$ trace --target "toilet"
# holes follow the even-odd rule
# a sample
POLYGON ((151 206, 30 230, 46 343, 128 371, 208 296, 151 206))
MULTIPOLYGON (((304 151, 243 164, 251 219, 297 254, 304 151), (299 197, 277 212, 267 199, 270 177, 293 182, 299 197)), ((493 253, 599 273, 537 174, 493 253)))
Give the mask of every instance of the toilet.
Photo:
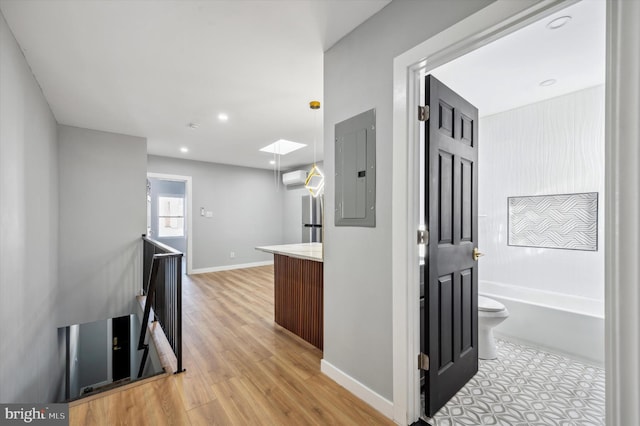
POLYGON ((493 334, 493 328, 504 321, 509 316, 509 312, 503 304, 490 298, 478 295, 478 357, 481 359, 493 359, 497 358, 497 353, 495 341, 493 334))

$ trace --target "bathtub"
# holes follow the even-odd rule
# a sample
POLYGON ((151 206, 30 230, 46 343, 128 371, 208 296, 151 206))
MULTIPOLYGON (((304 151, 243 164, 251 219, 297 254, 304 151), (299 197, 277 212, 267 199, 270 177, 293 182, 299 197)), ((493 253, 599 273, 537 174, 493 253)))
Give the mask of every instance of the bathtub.
POLYGON ((533 346, 599 366, 604 366, 604 301, 520 287, 512 285, 487 281, 479 281, 479 294, 492 298, 504 304, 510 312, 509 318, 494 329, 496 337, 533 346))

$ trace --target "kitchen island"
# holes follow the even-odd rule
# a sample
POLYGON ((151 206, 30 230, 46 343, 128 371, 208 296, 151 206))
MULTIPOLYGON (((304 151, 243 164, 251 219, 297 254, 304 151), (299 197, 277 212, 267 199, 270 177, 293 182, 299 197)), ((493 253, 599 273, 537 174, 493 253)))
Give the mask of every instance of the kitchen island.
POLYGON ((290 331, 322 350, 323 346, 323 264, 322 243, 303 243, 293 244, 256 247, 257 250, 272 253, 274 257, 274 288, 275 322, 290 331))

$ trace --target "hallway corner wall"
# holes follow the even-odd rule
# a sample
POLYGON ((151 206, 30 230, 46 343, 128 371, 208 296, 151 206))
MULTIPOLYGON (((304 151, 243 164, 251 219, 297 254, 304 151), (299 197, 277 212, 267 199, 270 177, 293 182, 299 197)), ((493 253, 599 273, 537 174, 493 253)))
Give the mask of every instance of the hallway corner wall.
POLYGON ((55 400, 63 376, 58 364, 58 339, 56 327, 56 294, 58 287, 58 182, 56 120, 22 52, 2 14, 0 14, 0 361, 0 403, 28 402, 49 402, 55 400))
POLYGON ((393 140, 393 62, 395 57, 453 25, 488 5, 492 1, 393 1, 326 51, 324 58, 324 166, 325 177, 325 257, 324 261, 325 291, 324 359, 357 385, 366 387, 387 401, 393 401, 393 343, 392 288, 393 284, 392 273, 392 206, 393 144, 401 142, 393 140), (335 157, 334 125, 372 108, 376 110, 376 226, 371 228, 335 226, 335 157))
POLYGON ((142 287, 141 244, 141 235, 146 232, 146 138, 58 125, 58 150, 60 195, 59 229, 60 235, 59 253, 60 259, 58 303, 59 312, 58 325, 64 325, 89 322, 129 314, 135 312, 135 297, 142 287))

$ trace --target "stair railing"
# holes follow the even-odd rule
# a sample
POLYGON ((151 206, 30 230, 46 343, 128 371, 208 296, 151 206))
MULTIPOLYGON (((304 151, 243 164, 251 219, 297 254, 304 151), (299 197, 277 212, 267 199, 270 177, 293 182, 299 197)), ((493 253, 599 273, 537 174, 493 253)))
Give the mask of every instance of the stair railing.
POLYGON ((145 342, 147 326, 152 309, 154 316, 153 321, 158 321, 177 359, 177 373, 183 372, 182 359, 182 253, 168 246, 143 235, 143 280, 144 286, 143 291, 146 296, 145 306, 138 345, 138 350, 144 350, 143 357, 138 376, 141 377, 148 354, 148 346, 145 342))

